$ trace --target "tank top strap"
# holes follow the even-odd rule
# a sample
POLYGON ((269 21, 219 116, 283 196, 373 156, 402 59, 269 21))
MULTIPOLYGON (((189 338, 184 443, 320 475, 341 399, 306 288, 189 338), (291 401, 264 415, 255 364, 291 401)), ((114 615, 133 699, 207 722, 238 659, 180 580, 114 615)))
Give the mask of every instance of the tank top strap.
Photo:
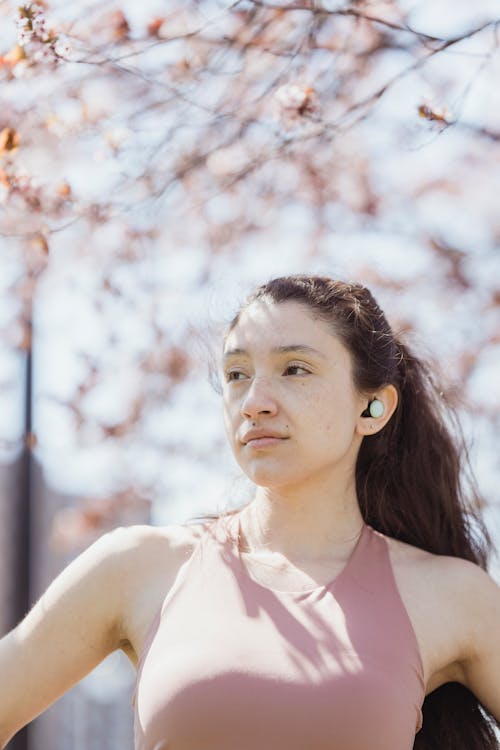
POLYGON ((362 544, 357 554, 352 560, 347 572, 347 578, 362 588, 375 594, 380 598, 390 600, 398 609, 402 607, 406 611, 399 592, 390 555, 389 538, 369 525, 366 525, 362 544))
POLYGON ((394 581, 387 540, 384 536, 367 524, 364 529, 362 541, 346 572, 346 578, 365 589, 374 590, 378 592, 387 587, 391 588, 394 581))
MULTIPOLYGON (((216 536, 223 542, 225 538, 223 533, 217 528, 220 517, 214 520, 211 520, 205 523, 194 544, 190 555, 178 569, 176 577, 161 603, 148 629, 144 643, 137 662, 137 678, 140 676, 144 661, 160 626, 163 613, 169 602, 188 576, 190 571, 202 557, 204 548, 211 537, 216 536)), ((138 678, 136 683, 131 705, 135 705, 138 678)), ((186 529, 190 526, 186 524, 186 529)))
POLYGON ((417 637, 399 589, 390 556, 389 537, 367 525, 362 547, 352 563, 343 582, 345 589, 352 597, 354 585, 359 592, 360 588, 373 602, 374 627, 377 621, 381 629, 385 630, 387 637, 404 644, 403 651, 410 655, 418 681, 421 699, 417 708, 418 716, 416 731, 422 727, 422 717, 421 704, 425 696, 424 670, 422 657, 417 637))

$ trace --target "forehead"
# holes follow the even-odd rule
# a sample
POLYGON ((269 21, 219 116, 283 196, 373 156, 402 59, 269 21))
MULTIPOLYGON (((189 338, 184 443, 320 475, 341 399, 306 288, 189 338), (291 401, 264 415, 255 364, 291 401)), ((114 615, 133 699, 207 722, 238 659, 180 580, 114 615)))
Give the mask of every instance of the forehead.
POLYGON ((227 336, 224 345, 224 351, 235 349, 253 350, 270 349, 289 346, 296 343, 306 344, 326 353, 330 350, 344 349, 343 345, 332 329, 325 321, 315 318, 313 312, 304 305, 294 301, 287 301, 278 304, 261 300, 257 300, 243 310, 237 323, 227 336))

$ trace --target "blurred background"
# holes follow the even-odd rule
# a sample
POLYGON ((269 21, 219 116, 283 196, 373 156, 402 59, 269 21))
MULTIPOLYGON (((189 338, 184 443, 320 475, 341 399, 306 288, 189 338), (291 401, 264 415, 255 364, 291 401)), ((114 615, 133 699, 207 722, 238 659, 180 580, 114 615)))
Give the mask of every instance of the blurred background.
MULTIPOLYGON (((16 625, 63 566, 109 528, 137 523, 183 523, 193 516, 237 506, 250 492, 226 446, 217 388, 207 366, 224 327, 250 288, 273 276, 298 272, 319 273, 367 283, 397 331, 403 331, 419 354, 433 360, 447 394, 457 400, 491 535, 500 540, 500 209, 500 11, 497 0, 337 0, 203 2, 51 0, 23 5, 0 1, 0 636, 16 625)), ((120 651, 109 658, 9 744, 9 750, 117 750, 132 746, 134 669, 120 651)), ((494 558, 490 573, 500 581, 499 560, 494 558)))

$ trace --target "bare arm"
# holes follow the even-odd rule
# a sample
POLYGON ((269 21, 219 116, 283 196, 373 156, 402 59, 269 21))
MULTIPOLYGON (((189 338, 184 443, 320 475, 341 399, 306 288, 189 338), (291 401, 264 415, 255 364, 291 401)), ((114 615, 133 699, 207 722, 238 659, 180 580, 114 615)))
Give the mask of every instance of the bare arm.
POLYGON ((119 528, 102 536, 68 565, 52 583, 20 624, 0 640, 0 748, 4 748, 10 738, 88 673, 110 653, 120 647, 124 636, 121 631, 123 593, 124 589, 123 570, 120 565, 122 549, 128 533, 127 528, 119 528))
POLYGON ((463 676, 462 682, 471 690, 486 709, 500 722, 500 588, 493 579, 478 567, 466 562, 461 578, 462 585, 463 619, 466 634, 465 641, 464 657, 461 664, 463 676))

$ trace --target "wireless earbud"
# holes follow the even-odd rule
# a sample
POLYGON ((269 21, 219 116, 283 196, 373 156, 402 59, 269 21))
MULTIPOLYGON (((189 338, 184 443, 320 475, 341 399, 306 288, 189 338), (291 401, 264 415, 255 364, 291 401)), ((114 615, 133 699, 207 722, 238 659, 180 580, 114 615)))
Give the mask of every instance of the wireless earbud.
POLYGON ((384 413, 384 406, 382 402, 378 399, 373 399, 369 404, 367 408, 360 416, 366 417, 377 418, 381 417, 384 413))

